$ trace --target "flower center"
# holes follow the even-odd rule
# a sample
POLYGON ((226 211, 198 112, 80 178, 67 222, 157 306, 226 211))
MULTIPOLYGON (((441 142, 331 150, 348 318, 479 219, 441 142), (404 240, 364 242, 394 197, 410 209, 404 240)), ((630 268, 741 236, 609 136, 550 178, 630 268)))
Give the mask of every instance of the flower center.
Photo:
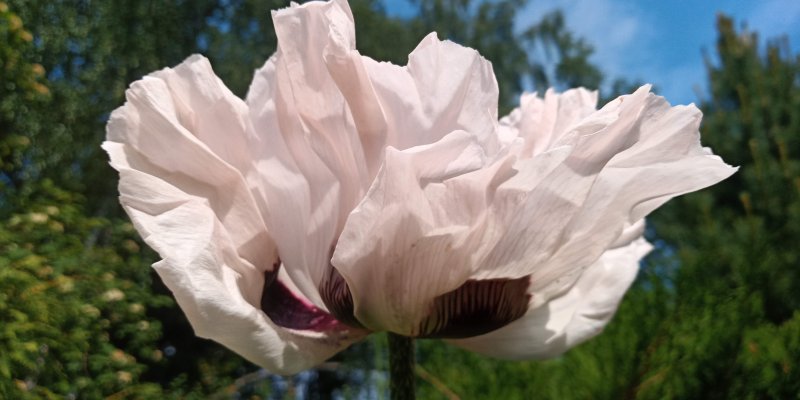
POLYGON ((527 292, 530 284, 530 276, 516 279, 471 280, 454 290, 439 296, 433 301, 429 316, 420 324, 417 337, 425 338, 465 338, 485 334, 502 327, 523 316, 527 310, 530 296, 527 292))
POLYGON ((354 303, 352 295, 346 282, 336 268, 331 265, 327 272, 325 277, 319 287, 321 297, 326 306, 336 319, 343 323, 352 327, 363 328, 363 325, 358 321, 354 315, 354 303))
MULTIPOLYGON (((428 316, 419 325, 414 336, 421 338, 463 338, 481 335, 500 328, 523 316, 527 311, 530 298, 528 291, 530 284, 530 276, 516 279, 469 280, 457 289, 439 296, 431 303, 428 316)), ((330 312, 338 321, 353 327, 364 328, 354 315, 354 302, 347 283, 337 270, 332 265, 319 288, 322 299, 330 312)))
POLYGON ((331 315, 292 293, 290 289, 276 278, 280 267, 280 260, 274 267, 273 271, 265 273, 265 283, 261 300, 262 311, 276 324, 288 329, 322 331, 327 331, 339 325, 339 321, 331 315))

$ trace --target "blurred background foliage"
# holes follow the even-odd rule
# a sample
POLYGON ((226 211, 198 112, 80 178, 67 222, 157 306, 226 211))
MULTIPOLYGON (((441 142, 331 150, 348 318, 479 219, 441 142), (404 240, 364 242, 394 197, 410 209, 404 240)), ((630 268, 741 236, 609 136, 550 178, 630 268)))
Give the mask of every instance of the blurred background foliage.
MULTIPOLYGON (((197 339, 172 298, 149 267, 157 256, 141 242, 117 204, 116 176, 99 148, 109 112, 123 103, 126 85, 152 71, 176 64, 194 51, 206 54, 223 80, 238 94, 244 96, 253 72, 275 50, 276 41, 268 11, 289 5, 281 0, 72 1, 11 0, 0 3, 0 398, 132 398, 381 398, 385 396, 385 338, 379 335, 359 344, 317 369, 284 380, 270 375, 213 342, 197 339)), ((710 91, 704 103, 703 141, 729 162, 742 167, 737 175, 711 189, 674 200, 651 217, 648 236, 657 246, 604 334, 557 359, 543 362, 503 362, 482 357, 431 340, 418 342, 419 397, 434 399, 571 399, 800 398, 800 110, 800 59, 782 39, 763 43, 755 33, 736 29, 734 21, 719 17, 717 49, 706 58, 710 91)), ((526 0, 416 0, 417 16, 404 19, 388 18, 378 0, 352 0, 361 53, 400 64, 428 31, 475 48, 492 61, 501 90, 501 115, 511 110, 523 88, 610 87, 606 99, 634 86, 623 80, 610 82, 590 60, 591 44, 567 30, 561 13, 553 13, 529 26, 514 30, 514 13, 526 0), (545 49, 546 59, 534 59, 535 49, 545 49)))

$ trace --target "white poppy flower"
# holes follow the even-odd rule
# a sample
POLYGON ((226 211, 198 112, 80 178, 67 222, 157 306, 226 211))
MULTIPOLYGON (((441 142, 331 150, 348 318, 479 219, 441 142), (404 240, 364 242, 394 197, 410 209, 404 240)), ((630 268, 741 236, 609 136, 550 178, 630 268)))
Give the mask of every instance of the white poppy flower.
POLYGON ((207 59, 194 55, 177 67, 158 71, 130 85, 126 104, 111 114, 104 146, 120 176, 120 201, 147 243, 164 258, 153 265, 176 298, 198 335, 215 340, 271 371, 290 374, 315 365, 371 332, 388 331, 415 337, 439 337, 471 350, 502 358, 539 358, 557 355, 599 333, 612 316, 650 246, 642 237, 645 216, 671 198, 718 183, 736 170, 700 146, 698 128, 702 114, 693 106, 672 107, 645 86, 596 110, 597 94, 583 89, 523 96, 521 107, 497 121, 498 89, 491 65, 475 51, 428 35, 410 55, 407 67, 378 62, 356 52, 353 17, 345 0, 296 6, 273 13, 279 50, 257 71, 245 102, 234 96, 214 74, 207 59))

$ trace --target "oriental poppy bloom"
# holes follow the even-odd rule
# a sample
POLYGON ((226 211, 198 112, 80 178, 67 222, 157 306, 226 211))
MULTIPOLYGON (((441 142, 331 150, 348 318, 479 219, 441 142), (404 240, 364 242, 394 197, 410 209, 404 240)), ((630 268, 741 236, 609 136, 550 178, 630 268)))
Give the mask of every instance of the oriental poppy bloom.
POLYGON ((673 197, 713 185, 736 171, 700 145, 698 128, 702 114, 693 106, 672 107, 645 86, 596 110, 597 93, 582 89, 523 96, 520 107, 502 119, 497 118, 498 89, 491 65, 474 50, 428 35, 410 55, 406 67, 376 61, 356 51, 353 17, 344 0, 295 6, 273 13, 279 49, 256 74, 245 101, 234 96, 215 75, 207 59, 194 55, 178 66, 158 71, 130 85, 126 104, 112 113, 104 146, 120 176, 120 201, 146 242, 163 257, 154 267, 176 298, 199 337, 211 338, 271 371, 289 374, 315 365, 374 331, 389 331, 410 337, 443 338, 455 345, 500 358, 541 358, 555 356, 599 333, 612 316, 650 246, 642 237, 646 215, 673 197))

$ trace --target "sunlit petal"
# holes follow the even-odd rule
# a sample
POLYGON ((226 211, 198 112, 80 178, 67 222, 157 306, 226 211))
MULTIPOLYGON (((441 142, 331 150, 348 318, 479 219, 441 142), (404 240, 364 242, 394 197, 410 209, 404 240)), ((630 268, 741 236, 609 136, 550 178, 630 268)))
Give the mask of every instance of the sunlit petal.
POLYGON ((640 238, 623 247, 608 250, 580 276, 573 286, 546 304, 528 311, 526 315, 514 322, 489 334, 449 342, 472 351, 495 357, 507 359, 538 359, 554 357, 600 333, 614 314, 624 294, 635 278, 639 268, 639 260, 652 248, 644 239, 640 238))

